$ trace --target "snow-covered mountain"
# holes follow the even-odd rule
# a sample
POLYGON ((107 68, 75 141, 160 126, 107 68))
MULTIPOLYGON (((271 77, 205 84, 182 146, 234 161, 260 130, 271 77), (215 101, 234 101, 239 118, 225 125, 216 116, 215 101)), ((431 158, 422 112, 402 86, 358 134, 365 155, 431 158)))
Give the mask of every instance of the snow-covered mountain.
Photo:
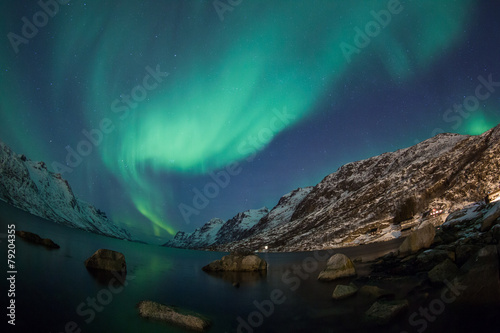
POLYGON ((201 228, 197 228, 194 232, 190 233, 179 231, 171 241, 167 242, 164 246, 179 248, 199 249, 208 248, 215 245, 224 244, 233 241, 242 239, 242 235, 258 223, 261 218, 269 213, 268 208, 264 207, 259 209, 252 209, 238 214, 226 222, 218 218, 214 218, 207 222, 201 228))
POLYGON ((264 216, 268 215, 269 211, 267 207, 263 207, 259 209, 252 209, 238 214, 224 223, 217 235, 215 244, 223 244, 242 239, 247 231, 254 227, 264 216))
POLYGON ((16 207, 41 217, 61 224, 91 232, 117 238, 130 240, 131 236, 128 231, 113 224, 104 213, 93 206, 75 197, 69 184, 60 174, 56 174, 48 170, 44 162, 35 162, 30 160, 25 156, 16 154, 2 142, 0 142, 0 199, 16 207))
POLYGON ((311 187, 299 188, 281 197, 277 205, 266 215, 259 220, 257 224, 243 234, 240 239, 246 238, 252 235, 260 233, 266 230, 272 229, 278 226, 289 222, 296 208, 311 191, 314 187, 310 186, 311 187))
POLYGON ((250 236, 289 222, 296 207, 314 187, 308 187, 306 188, 299 188, 283 196, 275 207, 270 211, 265 207, 258 209, 251 209, 245 212, 239 213, 232 218, 225 222, 219 219, 213 219, 208 222, 202 227, 197 229, 192 233, 187 233, 183 231, 179 231, 173 239, 163 246, 181 248, 200 249, 224 246, 226 244, 246 238, 250 236), (215 220, 218 228, 213 228, 215 220))
POLYGON ((400 222, 421 222, 423 213, 435 208, 446 213, 483 199, 488 192, 498 189, 500 182, 500 125, 478 136, 443 133, 411 147, 343 165, 335 172, 327 176, 313 188, 298 189, 282 197, 277 205, 252 228, 232 241, 213 244, 212 249, 227 251, 244 248, 254 250, 267 248, 271 251, 298 251, 322 249, 391 239, 401 235, 400 222))
POLYGON ((218 218, 213 218, 202 226, 191 233, 187 233, 182 231, 177 232, 174 238, 165 245, 166 246, 178 248, 190 248, 194 249, 201 248, 205 248, 216 242, 217 235, 219 231, 225 222, 218 218))
POLYGON ((446 212, 461 208, 466 204, 482 200, 488 192, 498 189, 500 178, 500 125, 479 136, 470 136, 454 134, 441 134, 408 148, 347 164, 341 167, 335 172, 325 177, 305 198, 297 207, 289 223, 224 246, 224 250, 239 248, 259 249, 265 246, 274 251, 293 251, 321 249, 355 244, 357 239, 363 239, 371 233, 370 241, 385 240, 391 235, 397 236, 393 225, 406 220, 421 220, 423 213, 433 208, 438 208, 446 212))

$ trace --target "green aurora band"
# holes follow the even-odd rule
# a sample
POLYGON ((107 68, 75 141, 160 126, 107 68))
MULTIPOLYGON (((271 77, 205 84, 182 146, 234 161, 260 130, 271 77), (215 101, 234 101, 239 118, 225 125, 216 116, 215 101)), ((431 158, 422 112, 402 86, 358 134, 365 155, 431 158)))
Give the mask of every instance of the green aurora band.
MULTIPOLYGON (((89 128, 97 128, 102 119, 111 118, 114 128, 97 149, 105 165, 120 181, 129 194, 138 211, 152 222, 153 233, 158 236, 166 233, 173 235, 175 231, 161 207, 162 203, 173 200, 174 192, 167 184, 157 184, 154 175, 173 173, 201 175, 249 157, 252 152, 241 150, 241 143, 268 127, 276 110, 287 110, 290 120, 273 133, 274 137, 298 124, 312 114, 321 98, 335 90, 337 82, 351 71, 367 72, 380 64, 394 81, 404 83, 425 72, 431 63, 443 57, 462 41, 462 32, 473 10, 473 1, 401 1, 401 12, 392 16, 389 23, 348 61, 339 46, 344 42, 354 46, 355 27, 363 29, 374 17, 370 11, 387 10, 388 0, 378 1, 316 1, 313 6, 307 1, 244 1, 232 10, 224 13, 224 22, 220 21, 211 1, 160 1, 156 10, 144 9, 141 2, 126 1, 115 5, 104 2, 88 3, 86 12, 73 14, 73 21, 57 19, 57 38, 51 40, 53 53, 58 55, 51 65, 52 80, 59 83, 76 65, 85 68, 80 73, 89 84, 81 92, 85 104, 82 108, 89 128), (143 83, 149 69, 157 68, 169 74, 156 84, 152 78, 147 81, 154 89, 146 90, 147 96, 124 111, 122 98, 143 83), (123 110, 119 112, 111 105, 118 99, 123 110), (84 58, 75 58, 74 54, 85 54, 84 58), (411 31, 419 31, 418 37, 411 31)), ((52 98, 57 101, 65 98, 68 92, 60 86, 52 98)), ((20 107, 2 99, 1 109, 14 109, 20 107)), ((478 125, 470 125, 472 133, 485 127, 478 118, 478 125)), ((262 142, 263 148, 270 141, 262 142)))

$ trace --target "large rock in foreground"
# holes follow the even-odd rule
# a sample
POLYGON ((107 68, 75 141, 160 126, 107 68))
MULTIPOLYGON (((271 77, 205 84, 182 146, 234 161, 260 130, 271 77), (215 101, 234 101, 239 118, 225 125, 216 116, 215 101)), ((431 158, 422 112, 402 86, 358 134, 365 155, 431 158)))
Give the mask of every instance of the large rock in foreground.
POLYGON ((331 281, 336 279, 354 276, 356 275, 356 271, 353 263, 346 255, 338 253, 330 257, 327 263, 327 267, 318 275, 318 280, 325 281, 331 281))
POLYGON ((58 249, 61 247, 55 243, 50 239, 45 238, 43 239, 38 235, 30 232, 24 231, 16 231, 16 235, 21 238, 25 239, 27 241, 35 244, 42 245, 50 249, 58 249))
POLYGON ((122 253, 111 250, 105 249, 99 249, 89 258, 85 262, 85 266, 89 269, 94 269, 115 272, 127 272, 125 257, 122 253))
POLYGON ((238 254, 230 254, 225 256, 221 260, 216 260, 202 268, 205 272, 248 272, 267 271, 267 262, 256 255, 252 254, 248 255, 238 254))
POLYGON ((429 248, 433 242, 436 233, 435 228, 432 224, 428 222, 424 222, 420 227, 412 232, 404 241, 399 248, 399 254, 407 254, 414 253, 420 250, 420 249, 429 248))
POLYGON ((151 301, 142 301, 137 304, 137 306, 140 316, 145 318, 163 321, 164 322, 182 327, 192 330, 199 331, 205 331, 210 325, 210 320, 199 314, 192 312, 168 306, 151 301))

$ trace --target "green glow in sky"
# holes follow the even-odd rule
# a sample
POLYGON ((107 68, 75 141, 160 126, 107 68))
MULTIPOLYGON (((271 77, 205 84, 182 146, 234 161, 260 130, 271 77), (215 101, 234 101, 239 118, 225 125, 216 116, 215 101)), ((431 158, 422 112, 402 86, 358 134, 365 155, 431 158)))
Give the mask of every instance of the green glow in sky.
POLYGON ((206 21, 214 19, 212 10, 204 3, 191 4, 186 10, 200 14, 196 20, 178 20, 171 12, 159 21, 152 18, 149 24, 112 25, 103 30, 103 22, 106 18, 125 22, 136 5, 131 2, 106 10, 101 20, 84 15, 85 28, 73 36, 72 42, 61 45, 63 54, 84 47, 93 47, 93 57, 88 61, 92 85, 88 90, 87 100, 94 102, 98 113, 87 110, 89 122, 97 122, 100 116, 110 117, 110 103, 143 82, 147 66, 169 73, 157 87, 147 92, 147 97, 128 113, 116 113, 125 119, 114 121, 118 129, 108 137, 99 151, 107 167, 121 178, 138 210, 154 224, 158 236, 161 228, 173 235, 173 231, 157 207, 168 199, 168 184, 159 185, 143 175, 147 169, 154 173, 171 172, 202 174, 248 157, 253 150, 242 148, 250 138, 269 128, 274 116, 273 111, 286 109, 290 116, 272 132, 274 136, 288 129, 311 113, 322 96, 333 91, 336 82, 353 66, 370 68, 376 60, 383 63, 389 75, 399 79, 411 79, 414 68, 425 68, 443 48, 459 39, 460 28, 464 24, 468 1, 462 1, 451 7, 432 3, 433 12, 429 12, 430 3, 425 5, 405 4, 399 17, 394 16, 390 25, 372 40, 372 45, 353 56, 354 60, 350 65, 338 47, 341 42, 353 43, 355 26, 362 27, 371 20, 370 9, 381 10, 386 8, 387 1, 371 1, 370 5, 362 4, 324 2, 322 6, 311 6, 304 2, 288 3, 266 3, 266 11, 261 8, 263 3, 241 5, 236 12, 229 14, 223 24, 216 21, 207 26, 206 21), (421 31, 420 38, 398 31, 409 17, 421 31), (164 28, 166 32, 155 38, 150 38, 164 28), (252 22, 242 20, 246 15, 252 22), (374 52, 377 58, 370 59, 374 52))
MULTIPOLYGON (((78 107, 85 116, 85 128, 96 128, 102 119, 110 118, 115 129, 105 137, 97 150, 104 164, 120 181, 139 212, 152 222, 156 235, 176 232, 160 207, 175 196, 168 184, 158 184, 153 175, 169 173, 202 175, 236 161, 243 161, 255 152, 249 142, 260 135, 259 148, 263 148, 283 132, 289 130, 315 112, 317 104, 326 96, 337 96, 338 82, 353 72, 368 75, 381 64, 388 76, 398 82, 407 82, 430 67, 432 63, 453 50, 453 46, 460 41, 473 2, 469 0, 450 2, 422 1, 401 1, 401 12, 392 16, 389 23, 348 61, 339 46, 344 43, 354 44, 355 28, 363 29, 374 18, 372 13, 387 9, 388 0, 380 1, 320 1, 310 4, 306 1, 245 1, 232 11, 225 14, 225 20, 221 22, 210 1, 172 1, 168 7, 144 10, 140 2, 129 1, 116 5, 108 3, 88 4, 88 9, 70 20, 53 20, 58 26, 56 38, 49 40, 54 51, 51 71, 54 82, 63 82, 68 77, 85 82, 77 98, 82 100, 78 107), (143 89, 146 93, 128 103, 124 101, 125 95, 132 95, 135 87, 147 85, 152 89, 143 89), (169 75, 158 80, 144 78, 158 67, 169 75), (148 18, 137 21, 137 14, 148 18)), ((61 84, 53 96, 53 100, 63 100, 69 94, 61 84)), ((8 100, 0 100, 2 108, 13 109, 8 100)))
POLYGON ((487 112, 481 110, 477 110, 472 114, 464 125, 464 129, 459 131, 461 133, 471 135, 479 135, 490 129, 497 124, 496 123, 495 119, 490 119, 493 117, 489 117, 487 112))

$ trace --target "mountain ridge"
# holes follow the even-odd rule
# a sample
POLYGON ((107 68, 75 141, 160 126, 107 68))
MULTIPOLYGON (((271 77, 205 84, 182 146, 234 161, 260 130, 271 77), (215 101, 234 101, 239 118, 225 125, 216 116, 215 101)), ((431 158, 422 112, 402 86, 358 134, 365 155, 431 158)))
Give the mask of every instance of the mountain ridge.
MULTIPOLYGON (((269 214, 264 217, 253 227, 249 229, 236 240, 203 248, 223 251, 231 251, 243 248, 252 250, 293 251, 315 250, 356 244, 399 237, 401 230, 399 223, 411 221, 418 223, 422 218, 423 213, 435 207, 450 211, 459 208, 468 203, 480 200, 490 191, 498 187, 500 163, 500 124, 481 135, 475 136, 450 133, 442 133, 412 146, 343 165, 334 172, 326 176, 303 197, 290 207, 293 211, 288 221, 284 223, 270 224, 271 228, 258 228, 269 223, 269 214)), ((438 219, 435 223, 443 222, 438 219)))
POLYGON ((106 217, 105 213, 86 202, 77 198, 74 194, 69 183, 59 175, 48 170, 45 163, 32 161, 24 155, 15 153, 4 143, 0 141, 0 200, 4 201, 13 206, 35 215, 60 224, 111 237, 122 239, 131 240, 131 234, 125 229, 117 226, 106 217))

